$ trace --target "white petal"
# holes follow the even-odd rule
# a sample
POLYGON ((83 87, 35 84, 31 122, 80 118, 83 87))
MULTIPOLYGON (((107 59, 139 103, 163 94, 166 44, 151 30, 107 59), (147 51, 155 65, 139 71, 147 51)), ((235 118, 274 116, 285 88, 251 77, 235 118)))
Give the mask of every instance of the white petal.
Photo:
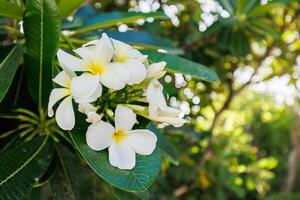
POLYGON ((111 165, 120 169, 129 169, 127 170, 134 168, 136 160, 135 157, 135 153, 131 146, 125 142, 121 142, 119 143, 113 142, 109 148, 108 147, 109 153, 109 161, 111 165))
POLYGON ((128 71, 130 76, 128 81, 126 82, 130 85, 137 84, 141 82, 145 79, 146 75, 146 67, 140 62, 134 59, 128 59, 126 62, 122 63, 121 63, 128 71))
POLYGON ((165 101, 163 93, 163 86, 156 80, 152 80, 148 86, 146 90, 146 97, 148 102, 152 104, 156 104, 158 105, 166 103, 160 101, 165 101))
POLYGON ((74 52, 80 56, 81 58, 85 60, 85 64, 86 63, 91 60, 93 56, 93 52, 95 48, 93 46, 90 46, 86 47, 81 47, 74 50, 74 52))
POLYGON ((114 51, 111 40, 109 38, 104 32, 102 35, 102 36, 99 41, 96 45, 94 50, 93 61, 96 63, 100 63, 103 65, 107 65, 111 60, 113 56, 114 52, 114 51))
POLYGON ((118 40, 112 39, 113 43, 115 49, 117 54, 121 54, 125 55, 124 54, 130 59, 135 59, 141 57, 143 57, 143 53, 142 55, 138 50, 127 44, 118 40))
POLYGON ((164 70, 166 63, 167 62, 157 62, 159 63, 150 64, 152 65, 148 66, 147 71, 147 79, 158 79, 160 78, 165 74, 163 70, 164 70))
POLYGON ((101 81, 103 85, 111 89, 118 90, 119 90, 125 87, 126 83, 129 79, 129 74, 127 70, 124 67, 117 63, 110 63, 105 69, 105 71, 103 75, 100 75, 101 81))
POLYGON ((116 50, 116 51, 120 51, 125 52, 133 48, 133 47, 125 43, 115 39, 112 39, 113 45, 116 50))
POLYGON ((87 102, 94 102, 95 101, 101 96, 102 92, 102 85, 99 83, 94 93, 88 98, 87 97, 87 102))
POLYGON ((170 107, 166 105, 167 106, 160 107, 161 111, 168 114, 169 115, 173 115, 174 116, 178 115, 181 111, 178 109, 171 107, 170 107))
POLYGON ((71 78, 65 71, 61 71, 61 72, 57 74, 57 76, 53 79, 53 83, 54 82, 59 85, 66 88, 70 88, 71 78))
POLYGON ((187 121, 181 118, 177 117, 160 116, 159 116, 156 118, 151 120, 153 120, 159 122, 166 123, 170 125, 172 125, 178 127, 183 126, 187 121))
POLYGON ((73 71, 84 71, 86 70, 85 66, 85 62, 79 58, 76 57, 60 49, 59 49, 57 53, 58 60, 62 68, 68 68, 72 70, 73 71))
POLYGON ((90 97, 84 98, 74 98, 75 100, 75 102, 80 103, 90 103, 94 102, 101 96, 102 92, 102 85, 99 83, 95 91, 90 97))
POLYGON ((84 100, 91 97, 93 95, 94 95, 97 89, 99 90, 99 77, 88 73, 85 73, 77 77, 74 77, 71 82, 71 92, 75 99, 79 99, 84 100))
POLYGON ((113 140, 112 137, 115 131, 114 127, 109 123, 102 121, 99 122, 94 124, 92 124, 90 125, 86 133, 86 141, 89 147, 93 149, 94 150, 102 150, 110 146, 113 140))
POLYGON ((146 129, 142 129, 140 130, 136 130, 130 131, 128 137, 126 138, 127 140, 131 145, 131 146, 136 153, 142 155, 151 155, 154 150, 156 146, 157 139, 156 135, 152 132, 146 129))
POLYGON ((132 128, 137 121, 136 116, 136 115, 130 108, 120 105, 118 105, 115 112, 115 126, 117 130, 122 130, 126 132, 127 131, 132 130, 132 128))
POLYGON ((72 102, 72 98, 73 97, 69 96, 62 101, 58 107, 55 115, 57 123, 60 128, 64 130, 72 130, 75 124, 75 117, 72 102))
POLYGON ((57 88, 52 90, 49 98, 48 109, 48 116, 51 117, 54 115, 53 108, 52 108, 55 104, 58 101, 64 97, 70 94, 69 90, 64 88, 57 88))
POLYGON ((158 104, 149 103, 149 117, 152 118, 156 118, 158 115, 159 109, 158 104))

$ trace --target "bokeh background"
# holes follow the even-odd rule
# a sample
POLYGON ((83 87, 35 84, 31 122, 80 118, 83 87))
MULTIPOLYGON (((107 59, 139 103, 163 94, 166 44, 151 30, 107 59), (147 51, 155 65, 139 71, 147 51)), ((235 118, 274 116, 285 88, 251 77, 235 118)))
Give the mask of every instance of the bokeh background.
MULTIPOLYGON (((120 24, 107 32, 111 37, 132 43, 141 42, 149 48, 159 46, 172 47, 169 51, 210 67, 217 72, 220 80, 214 84, 180 74, 171 75, 167 74, 163 79, 170 104, 181 109, 181 115, 190 122, 182 128, 164 127, 163 132, 173 145, 166 146, 161 172, 156 182, 152 185, 147 194, 150 199, 185 199, 192 200, 197 199, 210 200, 241 199, 296 200, 300 199, 300 78, 300 2, 296 0, 218 0, 112 0, 102 0, 100 1, 88 1, 65 22, 64 26, 72 26, 78 22, 86 21, 93 15, 114 11, 106 18, 118 15, 118 11, 136 11, 144 13, 162 11, 170 18, 165 21, 149 19, 139 21, 133 25, 120 24)), ((114 199, 109 186, 94 176, 94 189, 99 199, 114 199)), ((10 38, 2 38, 3 45, 10 38)), ((128 197, 134 199, 139 197, 128 197)))

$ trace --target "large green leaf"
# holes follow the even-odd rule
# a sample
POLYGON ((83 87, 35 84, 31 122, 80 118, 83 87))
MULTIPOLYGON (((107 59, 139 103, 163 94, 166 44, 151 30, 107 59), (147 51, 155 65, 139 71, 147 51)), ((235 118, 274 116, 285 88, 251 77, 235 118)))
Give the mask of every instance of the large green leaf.
POLYGON ((142 19, 152 18, 157 19, 167 19, 167 16, 162 12, 143 13, 139 12, 123 12, 125 13, 119 12, 112 12, 108 13, 104 13, 100 14, 95 17, 91 18, 91 19, 86 21, 83 25, 84 27, 77 30, 72 34, 70 35, 75 35, 88 32, 99 29, 109 27, 122 23, 128 24, 129 23, 135 23, 137 20, 142 19))
POLYGON ((40 108, 46 105, 48 101, 49 96, 52 85, 52 66, 54 57, 57 49, 59 37, 60 27, 60 23, 58 15, 58 10, 56 5, 55 0, 31 0, 27 2, 27 9, 24 16, 24 30, 26 42, 25 49, 26 72, 28 80, 30 92, 33 98, 38 104, 40 108))
POLYGON ((149 199, 149 195, 148 191, 139 192, 139 193, 126 192, 122 190, 120 190, 116 188, 112 188, 112 192, 117 199, 120 200, 142 200, 149 199))
POLYGON ((0 159, 0 199, 23 199, 28 192, 32 190, 32 186, 40 179, 47 169, 52 157, 53 149, 53 145, 51 140, 47 137, 38 137, 26 143, 17 143, 18 145, 13 148, 8 148, 1 152, 0 159))
POLYGON ((76 126, 70 133, 73 140, 78 150, 91 168, 93 169, 96 174, 102 178, 107 182, 113 186, 126 191, 137 192, 144 191, 153 183, 155 179, 158 175, 160 170, 160 153, 157 147, 153 153, 149 156, 145 156, 137 155, 136 160, 136 166, 131 170, 121 170, 114 167, 110 165, 108 158, 108 153, 106 150, 100 151, 94 151, 86 144, 85 133, 87 129, 87 124, 83 115, 77 112, 76 126))
POLYGON ((158 139, 157 144, 158 146, 166 156, 170 162, 171 162, 175 165, 178 165, 179 163, 179 161, 178 154, 174 145, 162 134, 160 130, 156 128, 153 124, 150 124, 149 129, 150 130, 153 132, 154 132, 158 139))
POLYGON ((143 50, 142 53, 146 55, 148 55, 149 60, 152 62, 158 62, 163 61, 167 62, 167 71, 174 72, 193 75, 191 76, 195 77, 200 78, 207 81, 215 81, 219 80, 217 75, 214 71, 203 65, 174 55, 170 55, 165 53, 156 52, 158 51, 143 50))
POLYGON ((22 50, 21 46, 17 45, 7 54, 7 56, 1 61, 0 66, 0 102, 2 101, 9 88, 11 84, 15 74, 22 61, 22 50))
POLYGON ((59 11, 60 18, 63 19, 70 15, 72 12, 82 4, 86 1, 84 0, 74 0, 70 1, 66 0, 57 0, 57 4, 59 11))
POLYGON ((73 200, 79 200, 86 199, 90 200, 94 199, 92 183, 89 176, 86 171, 83 167, 76 153, 77 152, 73 152, 66 147, 59 143, 56 147, 57 152, 60 163, 59 167, 55 173, 54 177, 52 178, 50 183, 53 196, 53 199, 58 200, 66 200, 64 199, 73 200))
POLYGON ((0 16, 15 18, 20 19, 22 18, 22 14, 23 14, 22 8, 15 3, 11 1, 7 0, 0 0, 0 16))

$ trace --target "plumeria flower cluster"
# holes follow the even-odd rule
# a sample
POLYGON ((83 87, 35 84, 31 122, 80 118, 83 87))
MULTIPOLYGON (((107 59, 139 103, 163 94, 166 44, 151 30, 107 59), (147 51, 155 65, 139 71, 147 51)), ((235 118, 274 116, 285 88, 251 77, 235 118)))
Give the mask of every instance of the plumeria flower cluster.
POLYGON ((103 33, 100 39, 89 42, 79 48, 74 50, 76 56, 59 49, 57 53, 58 60, 62 70, 52 81, 61 87, 53 89, 50 95, 48 107, 48 114, 50 118, 54 115, 53 106, 60 101, 56 111, 55 116, 58 126, 64 130, 72 130, 75 125, 75 115, 73 105, 74 101, 77 105, 78 111, 86 115, 86 122, 90 124, 86 133, 86 141, 88 146, 95 151, 99 151, 108 148, 109 156, 109 161, 111 165, 120 169, 132 169, 135 165, 136 154, 145 155, 151 155, 156 146, 157 139, 154 133, 146 129, 133 129, 134 125, 138 123, 137 115, 162 124, 167 125, 181 126, 185 123, 184 119, 178 117, 180 110, 168 106, 163 93, 163 85, 158 81, 165 73, 164 68, 167 63, 163 62, 149 64, 147 57, 131 46, 120 41, 110 38, 104 33, 103 33))

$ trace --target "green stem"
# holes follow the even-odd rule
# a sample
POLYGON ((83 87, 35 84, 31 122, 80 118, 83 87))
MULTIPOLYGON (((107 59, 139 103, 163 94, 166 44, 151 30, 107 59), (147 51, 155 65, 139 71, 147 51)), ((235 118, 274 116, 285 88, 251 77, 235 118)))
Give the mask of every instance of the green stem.
POLYGON ((21 119, 19 120, 27 122, 37 125, 38 123, 38 121, 28 117, 24 115, 19 115, 17 119, 21 119))
POLYGON ((16 109, 15 111, 21 114, 27 114, 27 115, 32 117, 38 120, 38 116, 34 113, 26 109, 20 108, 16 109))
POLYGON ((32 127, 30 128, 29 128, 21 132, 20 133, 20 137, 23 137, 29 133, 33 130, 35 129, 32 127))
POLYGON ((11 135, 12 134, 18 131, 20 129, 17 128, 12 130, 2 133, 4 134, 2 134, 0 135, 0 139, 4 138, 11 135))
POLYGON ((62 34, 61 33, 61 38, 67 43, 70 49, 75 49, 75 48, 72 42, 66 35, 62 34))

